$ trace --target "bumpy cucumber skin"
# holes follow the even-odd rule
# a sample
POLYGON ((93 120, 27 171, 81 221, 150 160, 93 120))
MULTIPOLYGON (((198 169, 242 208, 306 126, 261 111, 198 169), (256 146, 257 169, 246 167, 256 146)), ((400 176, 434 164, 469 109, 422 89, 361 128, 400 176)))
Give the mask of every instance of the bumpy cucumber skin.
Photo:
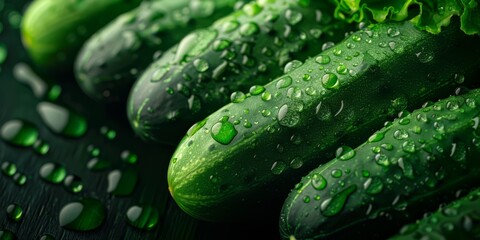
POLYGON ((211 27, 193 32, 172 48, 161 58, 152 64, 135 83, 128 100, 128 116, 131 124, 136 133, 145 140, 161 142, 176 145, 190 126, 229 102, 232 91, 244 91, 256 84, 265 84, 281 74, 284 64, 293 58, 304 59, 321 48, 324 42, 343 40, 346 31, 345 22, 332 20, 331 14, 333 7, 326 1, 284 0, 259 0, 215 22, 211 27), (256 24, 257 28, 251 24, 256 24), (203 68, 207 65, 208 69, 203 68))
POLYGON ((480 189, 478 189, 473 190, 466 196, 454 201, 446 206, 442 207, 438 210, 430 215, 414 223, 404 226, 399 234, 389 238, 391 240, 436 239, 480 239, 480 189))
POLYGON ((40 0, 33 1, 26 11, 22 21, 21 30, 23 44, 34 62, 43 68, 59 70, 66 66, 70 72, 75 57, 85 40, 110 21, 120 14, 132 9, 139 5, 142 0, 91 0, 75 1, 53 0, 40 0))
POLYGON ((75 67, 75 74, 79 85, 86 94, 97 100, 105 102, 125 102, 131 87, 137 78, 147 66, 157 58, 166 50, 175 44, 194 29, 207 27, 219 18, 233 11, 236 0, 158 0, 143 2, 139 7, 118 17, 90 38, 82 48, 76 60, 75 67))
POLYGON ((335 150, 340 144, 356 146, 386 121, 393 118, 400 110, 419 108, 425 101, 448 96, 459 83, 474 85, 480 64, 480 42, 477 37, 465 36, 454 23, 437 36, 418 30, 408 22, 401 23, 379 24, 370 29, 359 31, 341 43, 308 60, 300 67, 266 85, 264 94, 247 97, 243 102, 228 104, 211 115, 205 120, 193 127, 177 148, 170 163, 168 174, 169 187, 174 199, 185 211, 198 218, 216 221, 248 218, 254 216, 258 218, 273 211, 277 215, 289 191, 306 173, 332 158, 335 150), (229 144, 223 145, 212 138, 212 128, 225 116, 229 117, 228 122, 234 126, 237 132, 229 144), (335 74, 340 84, 331 90, 324 88, 321 81, 327 72, 335 74), (283 86, 288 76, 293 80, 290 86, 278 89, 283 86), (328 55, 329 64, 320 64, 315 61, 325 60, 328 55), (343 76, 344 68, 338 66, 345 66, 347 73, 343 76), (278 120, 279 111, 283 120, 278 120), (389 44, 394 46, 392 51, 389 44))
POLYGON ((364 237, 376 231, 386 237, 398 230, 399 225, 420 217, 426 212, 435 210, 443 202, 455 199, 455 191, 475 186, 480 178, 480 163, 477 159, 480 155, 480 130, 478 126, 480 119, 480 89, 463 95, 446 98, 431 105, 414 111, 409 115, 400 117, 386 127, 379 130, 365 143, 355 149, 355 154, 352 158, 342 160, 338 157, 312 171, 300 181, 285 201, 280 218, 281 235, 285 239, 312 239, 335 238, 335 232, 349 232, 349 227, 362 225, 364 237), (335 202, 346 189, 356 189, 345 196, 345 203, 335 202), (344 173, 339 177, 335 177, 334 171, 344 173), (320 187, 324 178, 326 187, 320 187))

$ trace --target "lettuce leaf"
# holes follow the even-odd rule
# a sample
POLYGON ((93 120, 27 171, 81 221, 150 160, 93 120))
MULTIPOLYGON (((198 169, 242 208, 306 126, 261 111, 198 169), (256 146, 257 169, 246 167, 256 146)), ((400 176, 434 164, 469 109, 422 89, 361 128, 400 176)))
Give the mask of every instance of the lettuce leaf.
POLYGON ((419 28, 434 34, 440 33, 443 27, 448 25, 453 17, 459 17, 461 24, 461 29, 467 34, 471 35, 476 34, 480 34, 480 0, 333 0, 336 4, 335 16, 340 19, 343 19, 349 22, 367 22, 371 21, 376 22, 411 20, 419 28))

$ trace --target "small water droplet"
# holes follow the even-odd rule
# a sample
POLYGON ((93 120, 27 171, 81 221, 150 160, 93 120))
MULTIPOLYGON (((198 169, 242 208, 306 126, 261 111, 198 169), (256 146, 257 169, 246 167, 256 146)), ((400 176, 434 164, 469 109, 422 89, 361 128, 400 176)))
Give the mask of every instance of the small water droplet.
POLYGON ((317 106, 316 109, 316 117, 321 121, 327 121, 332 119, 333 115, 330 107, 325 103, 320 102, 317 106))
POLYGON ((357 35, 353 35, 352 38, 352 40, 356 42, 360 42, 362 40, 361 36, 357 35))
POLYGON ((324 51, 325 51, 335 46, 335 43, 333 42, 325 42, 322 46, 321 50, 324 51))
POLYGON ((292 159, 290 163, 290 167, 293 169, 298 169, 302 167, 303 166, 303 162, 301 158, 300 157, 296 157, 292 159))
POLYGON ((325 65, 325 64, 329 64, 331 60, 329 56, 327 55, 321 55, 317 57, 316 56, 315 60, 317 63, 325 65))
POLYGON ((465 80, 465 76, 462 74, 455 74, 454 77, 455 82, 459 84, 462 84, 465 80))
POLYGON ((45 155, 49 152, 50 148, 50 145, 42 140, 39 140, 39 139, 34 143, 33 148, 35 151, 37 153, 41 155, 45 155))
POLYGON ((17 222, 21 220, 23 216, 23 209, 17 204, 11 204, 6 208, 7 215, 10 219, 17 222))
POLYGON ((112 140, 116 138, 116 134, 117 134, 115 130, 109 129, 108 127, 104 126, 100 128, 100 133, 106 137, 107 139, 112 140))
POLYGON ((413 179, 414 177, 413 172, 413 168, 412 164, 408 161, 402 158, 398 159, 398 166, 401 168, 404 175, 406 177, 410 179, 413 179))
POLYGON ((305 93, 310 96, 315 96, 317 93, 316 89, 315 89, 312 87, 308 87, 305 89, 305 93))
POLYGON ((261 111, 262 115, 262 116, 267 117, 269 117, 271 115, 271 111, 267 109, 265 109, 261 111))
POLYGON ((189 130, 187 132, 187 136, 191 137, 192 136, 205 125, 208 120, 208 118, 205 119, 191 126, 189 130))
POLYGON ((356 185, 351 185, 351 186, 334 195, 333 197, 326 200, 322 202, 321 207, 321 214, 327 217, 331 217, 337 215, 344 207, 346 202, 350 195, 356 191, 357 187, 356 185))
POLYGON ((128 150, 127 150, 122 151, 120 158, 121 156, 122 161, 131 164, 136 164, 138 160, 138 156, 134 153, 133 153, 128 150))
POLYGON ((284 70, 284 74, 287 74, 293 71, 303 65, 304 64, 300 61, 298 60, 294 60, 289 62, 285 65, 284 70))
POLYGON ((368 142, 370 143, 377 142, 381 141, 384 137, 384 132, 378 132, 369 137, 368 142))
POLYGON ((260 29, 258 25, 257 24, 253 22, 248 22, 250 23, 243 24, 240 28, 240 34, 243 36, 252 36, 258 33, 259 33, 260 29))
POLYGON ((400 130, 396 130, 394 133, 394 138, 398 140, 402 140, 408 138, 409 136, 409 135, 405 130, 401 129, 400 130))
POLYGON ((322 175, 318 174, 314 174, 312 178, 312 184, 313 188, 320 191, 321 190, 325 189, 327 185, 327 181, 322 175))
POLYGON ((303 15, 301 12, 291 9, 287 9, 285 12, 285 18, 290 25, 295 25, 302 21, 303 17, 303 15))
POLYGON ((82 199, 66 204, 61 210, 59 214, 59 220, 60 226, 69 230, 80 231, 88 231, 93 230, 97 228, 102 225, 105 219, 106 215, 106 209, 102 203, 98 200, 93 198, 82 198, 82 199))
POLYGON ((280 125, 287 127, 293 127, 297 125, 299 123, 300 119, 299 110, 300 110, 298 105, 294 103, 290 104, 284 104, 279 110, 277 117, 280 125))
POLYGON ((339 169, 335 169, 331 171, 331 176, 335 178, 340 178, 343 174, 343 172, 339 169))
POLYGON ((389 47, 392 51, 395 50, 396 46, 396 42, 392 41, 391 40, 388 44, 389 47))
POLYGON ((476 107, 476 103, 475 99, 469 98, 467 98, 465 102, 466 102, 467 106, 471 107, 469 108, 474 108, 476 107))
POLYGON ((418 57, 419 62, 423 63, 427 63, 432 61, 434 58, 436 53, 428 51, 425 50, 417 53, 416 52, 417 59, 418 57))
POLYGON ((253 86, 249 89, 249 93, 253 96, 261 94, 265 91, 265 87, 259 85, 255 85, 253 86))
POLYGON ((74 193, 78 193, 82 191, 83 189, 83 185, 82 180, 80 177, 73 175, 68 175, 64 180, 64 186, 67 191, 74 193))
POLYGON ((222 51, 226 49, 231 46, 231 42, 227 40, 223 39, 218 39, 220 40, 215 40, 213 44, 213 49, 216 51, 222 51))
POLYGON ((131 194, 134 190, 137 184, 138 179, 138 175, 136 171, 130 169, 126 169, 122 170, 116 169, 118 170, 112 170, 108 175, 108 183, 107 192, 117 196, 127 196, 131 194))
POLYGON ((87 168, 92 171, 101 171, 106 169, 110 167, 110 163, 108 161, 101 159, 97 158, 93 158, 87 162, 87 168))
POLYGON ((26 147, 32 146, 37 140, 39 134, 37 128, 31 123, 26 121, 20 120, 12 120, 3 124, 1 130, 1 136, 4 141, 15 146, 26 147))
POLYGON ((399 124, 402 125, 408 125, 410 123, 410 119, 408 118, 403 118, 399 120, 399 124))
POLYGON ((237 21, 230 21, 223 23, 222 27, 222 31, 226 33, 228 33, 232 32, 237 29, 240 25, 237 21))
POLYGON ((342 146, 336 150, 336 158, 342 161, 350 160, 351 159, 355 156, 355 150, 348 146, 342 146))
POLYGON ((27 176, 21 173, 18 172, 13 175, 13 179, 16 185, 17 184, 18 186, 22 186, 26 184, 27 180, 27 176))
POLYGON ((64 179, 66 175, 66 169, 61 165, 57 163, 50 162, 42 165, 39 171, 39 174, 42 179, 50 183, 52 183, 56 184, 61 183, 64 179))
POLYGON ((17 168, 16 164, 13 163, 8 161, 6 161, 2 163, 1 168, 2 171, 6 176, 11 177, 17 172, 17 168))
POLYGON ((230 144, 233 140, 237 134, 238 132, 235 128, 234 124, 228 121, 228 117, 226 117, 212 126, 211 131, 211 135, 214 140, 221 144, 226 145, 230 144))
POLYGON ((416 152, 416 147, 414 141, 408 140, 409 141, 405 141, 402 145, 402 149, 403 151, 408 153, 412 153, 416 152))
POLYGON ((157 82, 163 79, 170 70, 170 67, 168 66, 160 66, 153 72, 151 78, 151 82, 157 82))
POLYGON ((292 83, 293 79, 289 76, 286 76, 282 78, 277 81, 276 86, 279 89, 285 88, 289 87, 292 83))
POLYGON ((346 66, 342 64, 340 64, 337 68, 336 70, 338 74, 342 75, 346 75, 348 72, 348 70, 346 66))
POLYGON ((387 30, 387 34, 388 36, 394 38, 392 37, 396 37, 400 35, 400 31, 396 28, 390 28, 387 30))
POLYGON ((388 166, 390 165, 389 158, 384 154, 379 153, 375 155, 375 161, 378 165, 383 166, 388 166))
POLYGON ((282 174, 285 169, 286 169, 287 165, 282 161, 278 161, 274 162, 274 163, 271 168, 272 174, 277 175, 278 175, 282 174))
POLYGON ((322 30, 315 28, 311 29, 310 30, 310 34, 316 39, 320 38, 322 36, 323 32, 322 30))
POLYGON ((208 62, 202 59, 197 59, 195 60, 194 60, 193 64, 195 68, 199 73, 203 73, 207 71, 209 69, 209 65, 208 62))
POLYGON ((327 89, 335 89, 339 88, 340 83, 339 85, 338 77, 334 74, 330 73, 326 73, 322 78, 322 82, 323 86, 327 89))
POLYGON ((42 102, 37 105, 37 110, 45 124, 54 132, 63 136, 68 137, 73 137, 75 138, 83 136, 87 130, 87 124, 86 119, 82 116, 68 109, 52 103, 46 102, 42 102))
POLYGON ((272 97, 272 95, 268 92, 264 92, 261 97, 263 101, 270 101, 272 97))
POLYGON ((250 2, 252 3, 245 4, 242 9, 248 16, 252 17, 257 15, 264 9, 259 4, 255 2, 250 2))
POLYGON ((366 179, 368 180, 364 183, 364 189, 365 189, 367 194, 374 195, 378 194, 379 193, 383 190, 384 185, 380 178, 376 177, 373 177, 373 178, 366 179))
MULTIPOLYGON (((218 32, 210 29, 204 29, 202 30, 194 31, 188 35, 184 37, 178 45, 177 51, 175 55, 174 62, 178 63, 189 60, 203 52, 206 49, 211 46, 212 41, 218 36, 218 32), (198 39, 202 39, 202 41, 198 41, 198 39)), ((238 27, 238 22, 236 26, 232 23, 231 27, 238 27)), ((168 66, 164 66, 168 69, 163 71, 169 71, 168 66)))
POLYGON ((146 230, 150 230, 154 228, 157 224, 159 220, 159 214, 158 210, 150 206, 140 206, 136 205, 129 208, 126 213, 126 216, 129 224, 134 227, 140 229, 146 230))

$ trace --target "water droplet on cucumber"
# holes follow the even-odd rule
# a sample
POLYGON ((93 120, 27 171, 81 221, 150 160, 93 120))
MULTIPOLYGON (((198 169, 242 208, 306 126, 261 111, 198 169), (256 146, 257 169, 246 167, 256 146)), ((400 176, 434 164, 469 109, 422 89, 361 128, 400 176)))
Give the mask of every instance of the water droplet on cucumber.
POLYGON ((228 116, 227 118, 223 118, 223 119, 212 126, 211 131, 211 135, 214 140, 221 144, 226 145, 230 144, 233 140, 237 134, 238 132, 235 128, 234 124, 228 121, 228 116))
POLYGON ((323 216, 330 217, 334 216, 340 213, 344 207, 349 197, 352 193, 356 191, 357 187, 356 185, 352 185, 347 188, 336 194, 332 197, 322 202, 321 207, 321 213, 323 216))

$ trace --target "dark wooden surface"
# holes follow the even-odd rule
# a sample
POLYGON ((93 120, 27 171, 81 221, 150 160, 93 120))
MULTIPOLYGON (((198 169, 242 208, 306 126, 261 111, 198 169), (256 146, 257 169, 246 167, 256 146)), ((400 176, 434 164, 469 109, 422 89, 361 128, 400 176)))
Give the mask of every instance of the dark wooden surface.
POLYGON ((42 121, 36 110, 37 104, 43 100, 35 97, 31 89, 17 80, 12 73, 13 67, 21 61, 33 67, 21 44, 19 30, 10 25, 9 16, 16 13, 22 14, 29 1, 23 0, 0 0, 0 13, 3 30, 0 34, 0 43, 6 44, 8 51, 7 60, 0 67, 0 126, 7 121, 20 118, 33 122, 40 129, 40 138, 49 143, 50 151, 44 157, 37 154, 30 148, 14 147, 0 140, 0 164, 6 161, 15 163, 19 171, 29 178, 24 186, 17 186, 11 178, 0 173, 0 229, 6 229, 15 233, 18 239, 38 239, 45 234, 51 234, 57 239, 221 239, 278 239, 277 219, 260 226, 246 222, 233 224, 209 223, 195 220, 180 210, 168 193, 166 179, 166 170, 174 147, 145 143, 133 134, 125 118, 123 105, 111 106, 99 104, 85 96, 79 89, 72 76, 53 72, 41 74, 41 69, 35 69, 45 81, 59 84, 63 91, 57 103, 67 106, 85 116, 88 121, 88 130, 85 136, 75 139, 62 137, 50 131, 42 121), (63 205, 85 196, 94 197, 100 200, 107 207, 107 216, 103 225, 98 229, 87 232, 78 232, 64 229, 59 224, 59 213, 63 205), (82 192, 75 194, 66 191, 62 184, 52 184, 44 181, 38 176, 39 168, 46 162, 55 162, 65 166, 68 174, 73 174, 82 178, 84 188, 82 192), (139 180, 134 191, 130 196, 118 197, 107 193, 107 175, 112 169, 133 169, 139 173, 139 180), (137 204, 146 204, 155 207, 160 213, 161 218, 156 227, 148 231, 139 230, 132 227, 127 223, 125 214, 129 207, 137 204), (87 169, 86 162, 92 158, 87 150, 89 144, 100 148, 100 157, 111 162, 111 167, 102 172, 93 172, 87 169), (24 211, 24 218, 16 223, 7 217, 6 208, 13 203, 20 205, 24 211), (138 154, 138 163, 134 165, 121 161, 120 154, 124 149, 138 154), (117 132, 117 137, 111 141, 99 132, 104 125, 117 132))

